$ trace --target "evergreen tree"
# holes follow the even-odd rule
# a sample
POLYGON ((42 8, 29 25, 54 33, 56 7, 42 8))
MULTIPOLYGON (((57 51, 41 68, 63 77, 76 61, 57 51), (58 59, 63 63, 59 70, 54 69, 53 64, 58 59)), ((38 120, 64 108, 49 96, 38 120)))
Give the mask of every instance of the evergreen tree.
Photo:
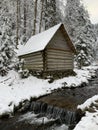
POLYGON ((67 28, 68 32, 69 33, 72 40, 76 47, 77 51, 77 55, 75 59, 79 68, 83 67, 81 66, 86 66, 91 64, 91 63, 94 58, 94 48, 96 40, 96 37, 94 33, 93 27, 89 19, 89 17, 88 13, 85 9, 83 5, 81 4, 80 0, 67 0, 66 11, 65 9, 66 14, 65 21, 65 27, 67 24, 67 28))
POLYGON ((59 23, 60 22, 60 18, 58 13, 57 12, 56 0, 45 0, 44 3, 44 17, 43 15, 45 24, 45 30, 59 23))
POLYGON ((2 26, 2 31, 0 37, 0 74, 3 75, 4 75, 9 67, 9 66, 12 62, 12 60, 14 56, 14 49, 13 40, 11 39, 12 37, 11 28, 10 23, 10 19, 6 18, 5 17, 4 22, 2 26))

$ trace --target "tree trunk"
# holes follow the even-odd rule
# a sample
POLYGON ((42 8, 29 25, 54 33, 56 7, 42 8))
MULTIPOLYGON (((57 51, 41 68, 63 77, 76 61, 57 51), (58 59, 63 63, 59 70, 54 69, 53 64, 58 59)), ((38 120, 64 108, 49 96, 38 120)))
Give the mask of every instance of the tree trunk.
POLYGON ((19 0, 17 0, 16 7, 16 48, 17 48, 19 36, 19 0))
POLYGON ((36 31, 36 25, 37 13, 37 1, 39 0, 35 0, 35 4, 34 13, 34 26, 33 31, 33 35, 35 35, 36 31))
POLYGON ((24 31, 23 31, 25 39, 26 41, 26 23, 27 21, 26 22, 27 18, 27 10, 26 5, 27 7, 26 3, 26 0, 24 0, 24 31))
MULTIPOLYGON (((44 15, 45 18, 47 17, 47 13, 46 15, 47 11, 47 0, 45 0, 45 8, 44 13, 45 17, 44 15)), ((45 31, 47 28, 47 24, 46 23, 47 23, 46 19, 45 19, 45 31)))
POLYGON ((42 7, 41 8, 40 21, 39 30, 39 34, 41 31, 42 24, 43 14, 43 8, 44 0, 41 0, 42 7))

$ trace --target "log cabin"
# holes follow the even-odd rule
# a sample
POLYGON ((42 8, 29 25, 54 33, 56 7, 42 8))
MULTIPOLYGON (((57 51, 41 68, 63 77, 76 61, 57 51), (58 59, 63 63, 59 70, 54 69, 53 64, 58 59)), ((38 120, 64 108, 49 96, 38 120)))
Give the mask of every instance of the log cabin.
POLYGON ((41 33, 31 37, 24 46, 22 46, 19 50, 19 51, 18 55, 19 59, 24 59, 24 62, 23 69, 27 69, 33 72, 39 72, 43 73, 52 74, 56 73, 56 74, 60 72, 67 74, 69 74, 65 72, 72 72, 74 67, 74 54, 76 54, 76 51, 74 46, 66 30, 65 29, 64 25, 60 23, 61 24, 56 25, 53 27, 41 33))

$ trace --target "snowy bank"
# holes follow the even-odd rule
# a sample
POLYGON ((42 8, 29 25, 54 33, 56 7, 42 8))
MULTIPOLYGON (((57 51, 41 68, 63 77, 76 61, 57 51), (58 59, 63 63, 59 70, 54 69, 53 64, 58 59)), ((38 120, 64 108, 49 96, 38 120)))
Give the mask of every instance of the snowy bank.
POLYGON ((88 83, 88 79, 89 79, 94 75, 95 71, 98 67, 96 65, 96 67, 91 66, 91 67, 84 68, 81 70, 76 70, 78 69, 73 70, 78 74, 76 76, 72 76, 64 78, 57 80, 50 84, 49 85, 48 80, 40 79, 37 78, 33 76, 31 76, 25 79, 20 79, 20 78, 17 72, 13 71, 13 70, 9 72, 7 76, 3 77, 0 77, 0 115, 4 114, 5 113, 13 112, 14 108, 14 105, 17 106, 19 105, 19 102, 21 102, 26 99, 28 99, 28 100, 32 97, 37 97, 51 93, 51 91, 56 89, 64 87, 64 83, 66 83, 65 87, 70 87, 75 86, 73 87, 79 86, 84 82, 88 83))
POLYGON ((86 112, 85 117, 84 116, 81 120, 76 126, 74 130, 90 130, 95 129, 93 130, 98 130, 98 95, 97 95, 93 96, 93 97, 89 99, 85 102, 82 104, 78 106, 78 108, 86 112))
POLYGON ((98 130, 98 95, 96 95, 94 96, 86 101, 86 102, 81 105, 78 106, 78 108, 83 109, 81 110, 86 111, 86 113, 85 118, 84 116, 81 120, 76 126, 74 130, 90 130, 95 129, 93 130, 98 130))

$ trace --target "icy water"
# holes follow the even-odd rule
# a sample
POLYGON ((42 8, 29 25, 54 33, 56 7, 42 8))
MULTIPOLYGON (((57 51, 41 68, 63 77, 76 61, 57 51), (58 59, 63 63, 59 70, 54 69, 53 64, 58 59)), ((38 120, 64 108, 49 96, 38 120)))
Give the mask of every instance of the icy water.
MULTIPOLYGON (((4 119, 0 120, 0 130, 68 130, 72 130, 71 128, 69 129, 68 126, 68 121, 66 126, 64 123, 65 122, 69 120, 69 122, 73 121, 74 117, 73 116, 74 114, 70 112, 69 114, 69 110, 70 111, 74 112, 76 110, 77 106, 77 105, 81 104, 87 100, 89 98, 97 94, 98 94, 98 77, 97 77, 93 79, 92 79, 89 84, 88 86, 78 88, 70 89, 65 89, 59 90, 47 96, 43 97, 39 99, 35 102, 31 102, 31 106, 33 106, 27 110, 29 111, 23 114, 18 114, 16 113, 14 117, 12 117, 9 119, 4 119), (43 109, 42 108, 42 104, 40 105, 39 106, 38 102, 43 102, 47 104, 48 104, 47 108, 47 110, 45 106, 43 109), (55 118, 53 117, 58 115, 58 116, 60 115, 61 116, 60 118, 61 120, 62 115, 64 117, 65 116, 64 120, 65 121, 58 120, 58 118, 55 118), (40 115, 44 109, 44 114, 45 112, 48 114, 40 115), (67 112, 66 116, 64 114, 65 109, 67 111, 66 114, 67 112), (36 114, 34 114, 35 107, 37 111, 37 114, 36 111, 35 112, 36 114), (49 114, 51 113, 52 116, 49 117, 49 114), (40 110, 41 108, 42 110, 40 112, 40 110), (36 106, 37 106, 39 107, 36 108, 36 106), (54 108, 51 107, 54 106, 54 108), (61 109, 58 109, 59 108, 61 109), (50 113, 49 112, 50 110, 50 113)), ((98 76, 98 71, 97 74, 98 76)))
POLYGON ((59 125, 61 124, 57 123, 57 121, 53 119, 49 119, 45 117, 42 117, 38 118, 38 115, 31 112, 27 112, 27 113, 22 115, 18 115, 9 119, 10 120, 5 119, 2 121, 0 121, 0 130, 68 130, 68 126, 64 125, 66 124, 59 125), (44 120, 44 125, 43 123, 44 120))

